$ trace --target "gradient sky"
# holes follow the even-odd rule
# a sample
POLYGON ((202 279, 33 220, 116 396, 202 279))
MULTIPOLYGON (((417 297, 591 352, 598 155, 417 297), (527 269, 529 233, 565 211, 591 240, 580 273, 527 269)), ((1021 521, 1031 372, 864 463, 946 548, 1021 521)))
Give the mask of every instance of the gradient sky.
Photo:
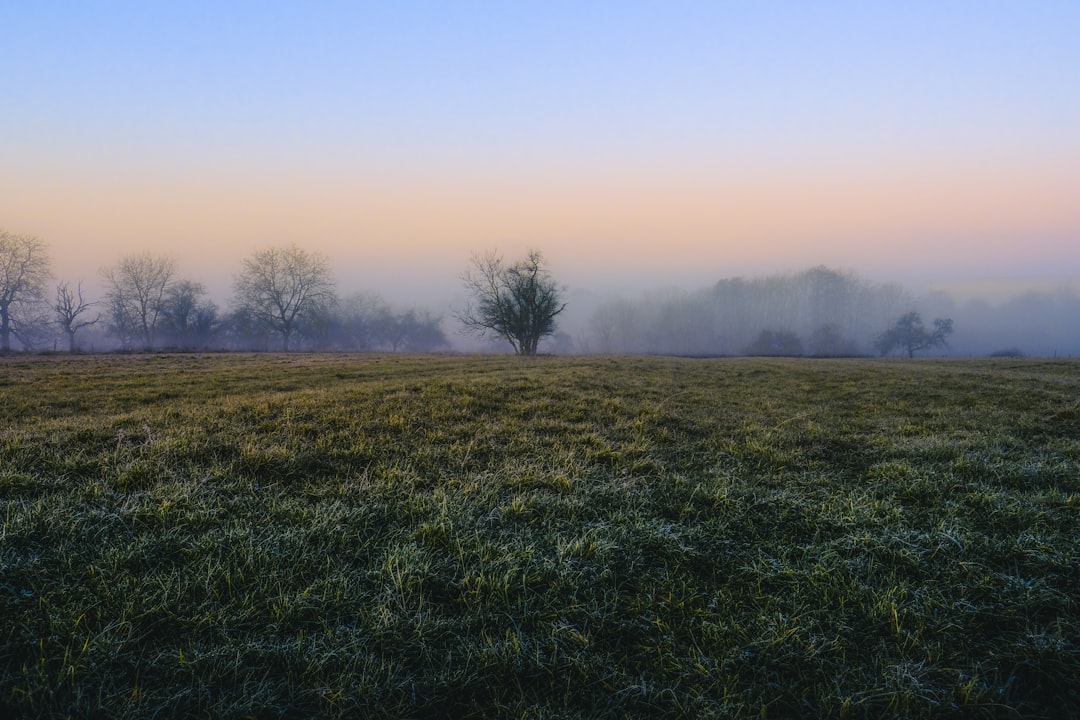
POLYGON ((436 298, 455 292, 472 251, 499 248, 511 257, 534 245, 545 252, 557 277, 573 286, 699 285, 732 275, 829 265, 882 279, 1079 278, 1080 263, 1080 2, 998 1, 874 2, 495 2, 200 2, 56 2, 33 0, 0 7, 0 229, 38 235, 50 244, 58 277, 91 280, 126 253, 146 249, 176 256, 184 273, 225 294, 242 258, 257 248, 293 242, 331 256, 343 291, 374 290, 401 302, 429 287, 436 298))

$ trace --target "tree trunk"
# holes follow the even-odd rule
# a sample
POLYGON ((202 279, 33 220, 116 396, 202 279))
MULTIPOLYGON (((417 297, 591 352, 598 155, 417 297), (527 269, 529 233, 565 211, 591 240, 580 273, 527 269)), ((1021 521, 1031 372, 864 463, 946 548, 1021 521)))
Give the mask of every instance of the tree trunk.
POLYGON ((10 352, 10 329, 9 306, 5 303, 0 306, 0 352, 5 353, 10 352))

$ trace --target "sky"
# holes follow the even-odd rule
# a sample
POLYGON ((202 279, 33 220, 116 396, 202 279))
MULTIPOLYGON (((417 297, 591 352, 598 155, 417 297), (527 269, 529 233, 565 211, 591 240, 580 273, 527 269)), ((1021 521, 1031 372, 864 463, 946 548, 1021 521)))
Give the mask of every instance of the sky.
POLYGON ((50 245, 57 278, 94 282, 100 268, 143 250, 176 257, 182 273, 227 298, 243 258, 259 249, 293 243, 329 256, 342 292, 375 291, 394 302, 439 304, 454 296, 472 253, 494 249, 511 259, 534 247, 545 253, 555 277, 573 288, 617 289, 708 284, 723 277, 799 270, 821 264, 878 279, 913 283, 1080 279, 1080 2, 961 0, 888 2, 464 1, 130 2, 36 0, 0 3, 0 229, 39 236, 50 245))

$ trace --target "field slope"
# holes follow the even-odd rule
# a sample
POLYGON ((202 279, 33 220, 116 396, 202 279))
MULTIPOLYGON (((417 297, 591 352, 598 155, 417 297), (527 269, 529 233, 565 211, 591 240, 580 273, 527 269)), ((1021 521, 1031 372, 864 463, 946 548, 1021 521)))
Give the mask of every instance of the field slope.
POLYGON ((1080 717, 1080 361, 835 361, 746 359, 423 357, 305 355, 0 358, 0 717, 219 717, 1080 717))

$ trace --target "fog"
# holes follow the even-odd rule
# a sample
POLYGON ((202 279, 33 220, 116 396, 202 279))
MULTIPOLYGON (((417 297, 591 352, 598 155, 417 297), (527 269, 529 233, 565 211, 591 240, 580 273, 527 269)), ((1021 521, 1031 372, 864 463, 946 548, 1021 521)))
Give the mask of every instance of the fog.
MULTIPOLYGON (((692 271, 606 272, 565 263, 565 253, 559 253, 564 264, 547 260, 554 279, 560 283, 566 305, 553 334, 541 341, 540 352, 555 354, 629 353, 692 356, 774 355, 816 357, 877 356, 876 340, 903 314, 916 311, 927 328, 938 318, 951 319, 953 331, 945 344, 917 353, 929 357, 1027 356, 1080 357, 1080 278, 942 279, 940 270, 896 279, 821 265, 807 268, 724 274, 703 268, 692 271)), ((507 342, 464 335, 454 315, 468 300, 460 276, 468 266, 468 256, 440 268, 406 261, 364 264, 327 257, 337 302, 301 324, 292 349, 394 352, 511 352, 507 342)), ((176 260, 172 286, 187 281, 196 291, 188 317, 169 325, 173 315, 166 309, 150 349, 235 350, 278 350, 280 342, 273 332, 244 325, 237 316, 233 280, 240 266, 194 264, 177 255, 176 260), (196 328, 198 312, 209 313, 196 328)), ((79 330, 76 346, 81 351, 145 350, 142 344, 120 330, 105 301, 108 290, 100 272, 110 261, 100 267, 75 269, 57 262, 53 280, 81 286, 90 307, 82 318, 99 320, 79 330)), ((46 307, 25 318, 12 346, 19 351, 66 351, 66 341, 46 307)))
MULTIPOLYGON (((189 280, 202 327, 195 337, 179 302, 152 346, 273 349, 275 342, 236 314, 232 279, 253 251, 294 243, 329 258, 338 302, 297 329, 297 349, 379 350, 433 349, 430 321, 439 320, 441 351, 507 351, 506 347, 462 337, 454 320, 471 251, 501 250, 512 261, 534 246, 543 253, 568 302, 547 352, 635 352, 724 355, 752 352, 875 354, 875 340, 904 313, 954 320, 948 343, 920 354, 980 355, 1014 349, 1031 354, 1077 355, 1074 298, 1080 290, 1080 164, 1079 3, 1046 3, 1028 13, 990 2, 973 14, 965 4, 825 3, 625 3, 616 11, 602 3, 316 3, 230 3, 65 4, 25 2, 5 5, 0 77, 12 110, 1 114, 0 230, 39 237, 50 246, 53 282, 81 283, 90 301, 107 297, 98 272, 134 252, 175 257, 177 281, 189 280), (414 320, 426 332, 403 344, 397 334, 414 320)), ((42 351, 65 346, 49 316, 50 287, 43 307, 22 307, 16 347, 42 351)), ((133 337, 104 320, 78 331, 84 349, 133 348, 133 337)), ((86 312, 111 314, 99 303, 86 312)))
POLYGON ((954 331, 945 345, 919 354, 925 356, 975 357, 991 355, 1080 356, 1080 283, 1073 281, 1023 281, 945 284, 922 286, 870 280, 851 271, 839 271, 820 266, 805 271, 721 278, 707 286, 650 288, 607 297, 586 291, 569 294, 580 303, 577 311, 568 311, 562 326, 574 338, 576 350, 583 352, 622 352, 704 356, 747 355, 838 356, 878 355, 874 341, 904 313, 916 311, 928 327, 935 318, 952 319, 954 331))

